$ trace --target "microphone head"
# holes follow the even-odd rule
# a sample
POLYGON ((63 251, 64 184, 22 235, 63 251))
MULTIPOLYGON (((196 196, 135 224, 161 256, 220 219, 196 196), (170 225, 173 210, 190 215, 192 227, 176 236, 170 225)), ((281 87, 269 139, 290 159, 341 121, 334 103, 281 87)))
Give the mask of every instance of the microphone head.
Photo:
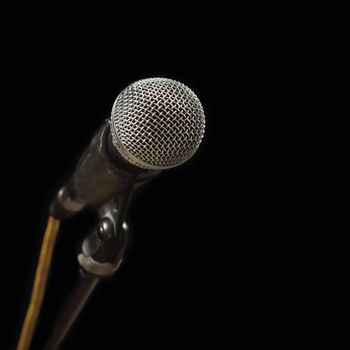
POLYGON ((151 78, 134 82, 121 92, 113 105, 110 124, 113 144, 123 158, 134 165, 149 170, 160 170, 175 167, 187 161, 197 150, 203 137, 205 128, 205 118, 202 106, 198 98, 188 87, 181 83, 170 79, 162 78, 151 78))

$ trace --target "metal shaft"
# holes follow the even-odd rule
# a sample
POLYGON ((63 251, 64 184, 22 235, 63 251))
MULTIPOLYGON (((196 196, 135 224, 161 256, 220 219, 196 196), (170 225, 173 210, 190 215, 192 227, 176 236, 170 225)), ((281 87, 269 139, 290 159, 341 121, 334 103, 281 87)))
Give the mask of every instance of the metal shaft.
POLYGON ((92 292, 98 283, 99 279, 90 275, 86 275, 81 278, 72 294, 68 298, 65 304, 61 313, 58 317, 55 323, 53 331, 43 350, 54 350, 58 349, 58 348, 65 337, 87 301, 92 292))

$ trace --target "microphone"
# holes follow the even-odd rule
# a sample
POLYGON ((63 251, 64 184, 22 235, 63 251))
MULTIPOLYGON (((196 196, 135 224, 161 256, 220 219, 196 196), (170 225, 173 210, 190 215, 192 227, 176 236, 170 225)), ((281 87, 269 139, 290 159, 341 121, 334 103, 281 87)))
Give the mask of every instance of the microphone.
POLYGON ((59 227, 59 221, 78 212, 87 206, 98 211, 99 220, 93 229, 83 241, 81 252, 78 256, 81 275, 79 283, 68 299, 57 320, 53 331, 44 349, 57 349, 79 314, 100 279, 112 276, 122 263, 128 242, 128 226, 125 220, 129 200, 135 188, 158 174, 162 170, 176 167, 190 159, 197 150, 203 138, 205 127, 205 118, 202 106, 196 95, 185 85, 174 80, 162 78, 151 78, 137 81, 127 87, 119 94, 114 103, 110 118, 103 123, 80 158, 74 173, 67 183, 60 190, 50 207, 50 218, 45 232, 34 282, 32 294, 18 344, 18 349, 29 349, 42 303, 50 264, 54 246, 59 227))
POLYGON ((197 150, 202 140, 205 129, 205 116, 201 103, 192 90, 183 84, 172 79, 160 78, 150 78, 137 81, 126 87, 117 97, 112 108, 111 117, 104 122, 81 157, 74 173, 66 185, 61 188, 50 208, 50 215, 58 219, 63 219, 78 212, 87 206, 98 209, 110 200, 119 196, 126 197, 138 186, 157 175, 160 171, 178 166, 190 159, 197 150))

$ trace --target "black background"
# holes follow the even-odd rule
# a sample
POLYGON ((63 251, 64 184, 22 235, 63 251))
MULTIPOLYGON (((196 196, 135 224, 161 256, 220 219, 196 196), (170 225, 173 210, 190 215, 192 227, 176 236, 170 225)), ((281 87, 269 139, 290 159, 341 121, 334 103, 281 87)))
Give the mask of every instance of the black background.
MULTIPOLYGON (((137 345, 163 347, 208 344, 217 347, 226 339, 262 339, 286 331, 281 322, 287 313, 295 313, 307 273, 302 269, 312 241, 300 224, 308 214, 308 170, 313 160, 313 149, 308 140, 316 130, 318 111, 320 107, 321 53, 314 45, 314 37, 303 38, 303 44, 283 35, 270 46, 258 29, 252 33, 211 32, 197 27, 191 33, 179 31, 161 40, 162 26, 133 37, 130 26, 95 33, 96 26, 63 33, 60 29, 54 30, 45 24, 36 29, 28 28, 9 42, 3 67, 6 113, 3 117, 2 140, 2 202, 3 206, 2 251, 2 317, 5 322, 1 347, 14 349, 30 295, 31 285, 51 199, 73 170, 75 163, 102 121, 108 116, 115 98, 124 87, 136 80, 149 77, 169 77, 180 81, 192 88, 202 102, 207 118, 206 134, 200 149, 190 162, 178 168, 167 171, 139 191, 130 207, 129 220, 132 231, 132 242, 125 262, 114 277, 101 283, 64 343, 63 349, 111 349, 137 345)), ((54 318, 78 276, 77 254, 84 236, 94 222, 88 212, 62 224, 42 314, 33 343, 33 349, 41 349, 50 332, 54 318)))

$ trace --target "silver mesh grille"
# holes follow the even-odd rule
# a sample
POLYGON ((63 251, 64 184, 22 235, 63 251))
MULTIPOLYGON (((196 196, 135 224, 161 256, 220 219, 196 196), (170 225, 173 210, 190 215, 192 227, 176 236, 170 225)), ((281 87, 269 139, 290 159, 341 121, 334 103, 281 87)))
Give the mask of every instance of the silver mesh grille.
POLYGON ((188 160, 198 148, 203 137, 205 126, 204 112, 199 100, 193 92, 183 84, 170 79, 160 78, 152 78, 138 81, 130 85, 119 94, 112 108, 111 127, 113 143, 123 157, 134 165, 150 170, 162 169, 174 167, 188 160))

